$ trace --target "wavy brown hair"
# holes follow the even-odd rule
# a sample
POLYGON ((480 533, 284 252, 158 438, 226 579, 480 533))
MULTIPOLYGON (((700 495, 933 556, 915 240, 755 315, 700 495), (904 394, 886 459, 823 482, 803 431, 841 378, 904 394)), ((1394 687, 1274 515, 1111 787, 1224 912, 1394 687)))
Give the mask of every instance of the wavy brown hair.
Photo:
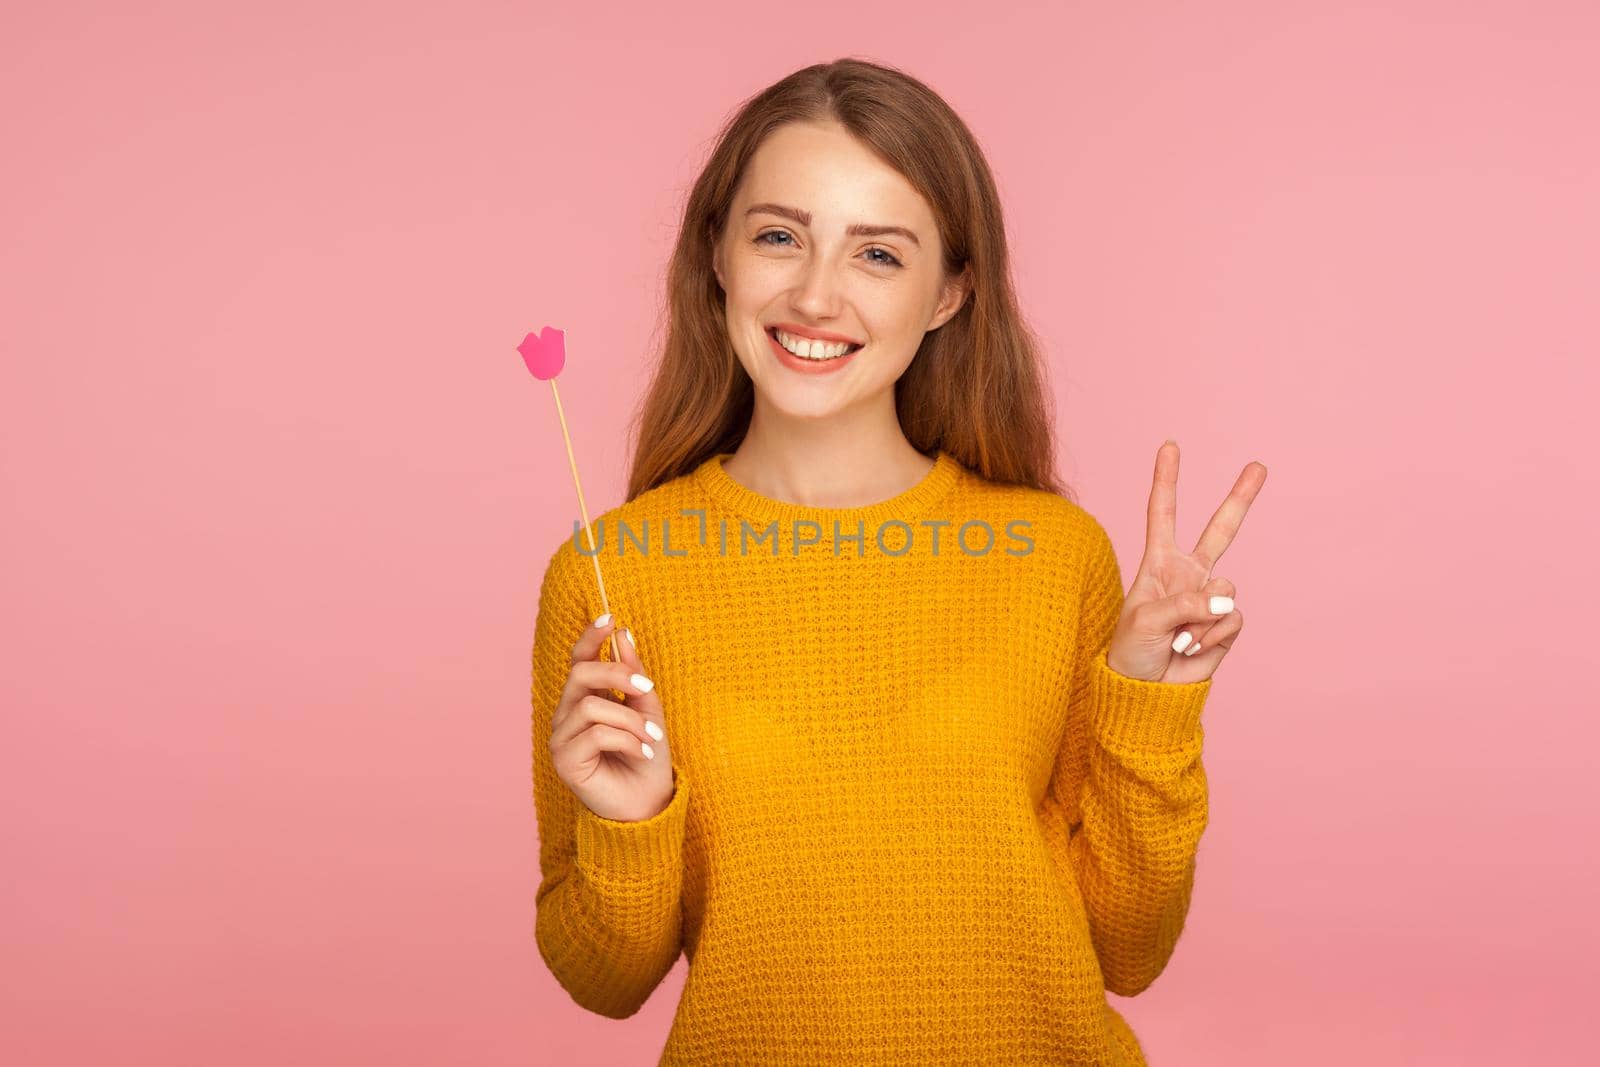
POLYGON ((1036 487, 1074 499, 1056 480, 1051 421, 1039 342, 1021 317, 1012 282, 1001 207, 993 176, 973 134, 943 99, 922 82, 894 68, 852 57, 799 69, 746 101, 720 131, 711 155, 689 194, 667 276, 665 339, 651 381, 636 415, 637 431, 627 499, 686 473, 717 452, 733 452, 744 437, 753 411, 753 386, 726 333, 723 293, 714 273, 712 257, 745 166, 765 137, 790 122, 837 122, 899 171, 930 204, 944 248, 947 279, 970 267, 971 290, 961 309, 942 326, 926 334, 914 358, 895 386, 896 410, 902 430, 912 446, 928 455, 940 448, 987 480, 1036 487))

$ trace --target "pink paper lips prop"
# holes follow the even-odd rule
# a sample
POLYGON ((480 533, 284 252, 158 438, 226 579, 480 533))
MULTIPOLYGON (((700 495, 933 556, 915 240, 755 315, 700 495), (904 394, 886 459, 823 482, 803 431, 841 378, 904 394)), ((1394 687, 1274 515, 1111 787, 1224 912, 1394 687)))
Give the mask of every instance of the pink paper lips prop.
POLYGON ((564 368, 564 331, 546 325, 538 334, 529 332, 517 348, 532 375, 542 380, 553 380, 564 368))

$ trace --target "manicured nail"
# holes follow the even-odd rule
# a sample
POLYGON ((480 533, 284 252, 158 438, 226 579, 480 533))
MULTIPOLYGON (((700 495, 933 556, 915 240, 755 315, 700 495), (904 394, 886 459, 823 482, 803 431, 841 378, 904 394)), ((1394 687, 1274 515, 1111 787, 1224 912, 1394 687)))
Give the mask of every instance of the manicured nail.
POLYGON ((636 647, 636 642, 630 627, 624 630, 625 637, 626 637, 630 644, 636 647))
POLYGON ((653 681, 642 674, 635 673, 630 676, 631 684, 642 691, 647 692, 653 689, 653 681))
POLYGON ((659 726, 652 721, 646 719, 645 727, 646 731, 654 738, 659 741, 664 737, 663 732, 659 726))
POLYGON ((1234 602, 1231 597, 1223 596, 1211 596, 1209 602, 1209 609, 1212 614, 1217 615, 1223 615, 1232 611, 1234 607, 1234 602))
POLYGON ((646 758, 650 759, 654 759, 654 753, 652 747, 647 743, 641 743, 641 749, 646 758))
POLYGON ((1174 651, 1179 652, 1183 652, 1193 639, 1191 633, 1187 631, 1182 631, 1174 641, 1172 646, 1174 651))
POLYGON ((607 625, 611 618, 611 613, 607 612, 596 618, 593 625, 597 628, 601 628, 607 625))
POLYGON ((1187 656, 1191 656, 1197 653, 1201 646, 1199 642, 1197 642, 1182 653, 1187 656))

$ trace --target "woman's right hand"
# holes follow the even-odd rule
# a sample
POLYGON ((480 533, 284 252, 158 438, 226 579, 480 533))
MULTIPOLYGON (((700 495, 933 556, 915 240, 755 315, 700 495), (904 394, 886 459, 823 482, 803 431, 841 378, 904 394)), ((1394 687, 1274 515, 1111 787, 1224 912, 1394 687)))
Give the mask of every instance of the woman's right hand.
POLYGON ((647 677, 637 650, 625 631, 614 641, 623 658, 620 662, 599 659, 599 651, 617 623, 613 616, 602 626, 589 625, 572 647, 570 671, 552 718, 550 745, 555 773, 592 812, 606 819, 629 822, 645 820, 665 809, 675 792, 671 757, 663 732, 664 717, 658 693, 636 682, 647 677), (609 696, 612 688, 628 694, 620 704, 609 696), (644 755, 644 745, 653 750, 653 758, 644 755))

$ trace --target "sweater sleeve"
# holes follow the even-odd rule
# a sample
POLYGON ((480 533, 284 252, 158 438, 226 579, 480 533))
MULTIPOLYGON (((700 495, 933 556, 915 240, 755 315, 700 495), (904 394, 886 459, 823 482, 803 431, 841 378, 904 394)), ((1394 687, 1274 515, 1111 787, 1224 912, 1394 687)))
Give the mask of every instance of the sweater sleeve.
POLYGON ((1108 667, 1106 653, 1125 599, 1112 541, 1099 522, 1092 520, 1069 689, 1065 739, 1044 803, 1045 836, 1055 854, 1069 864, 1082 894, 1092 938, 1108 991, 1130 997, 1148 988, 1169 962, 1189 910, 1199 840, 1208 821, 1207 784, 1201 760, 1203 729, 1199 720, 1212 680, 1180 684, 1142 681, 1122 675, 1108 667))
POLYGON ((594 814, 555 773, 550 746, 552 719, 571 666, 571 646, 590 622, 582 584, 574 573, 577 552, 566 541, 548 565, 541 587, 532 656, 533 780, 541 878, 536 894, 536 941, 548 968, 577 1004, 602 1016, 621 1019, 638 1011, 681 953, 681 896, 688 781, 674 768, 675 795, 662 811, 642 821, 614 821, 594 814))

